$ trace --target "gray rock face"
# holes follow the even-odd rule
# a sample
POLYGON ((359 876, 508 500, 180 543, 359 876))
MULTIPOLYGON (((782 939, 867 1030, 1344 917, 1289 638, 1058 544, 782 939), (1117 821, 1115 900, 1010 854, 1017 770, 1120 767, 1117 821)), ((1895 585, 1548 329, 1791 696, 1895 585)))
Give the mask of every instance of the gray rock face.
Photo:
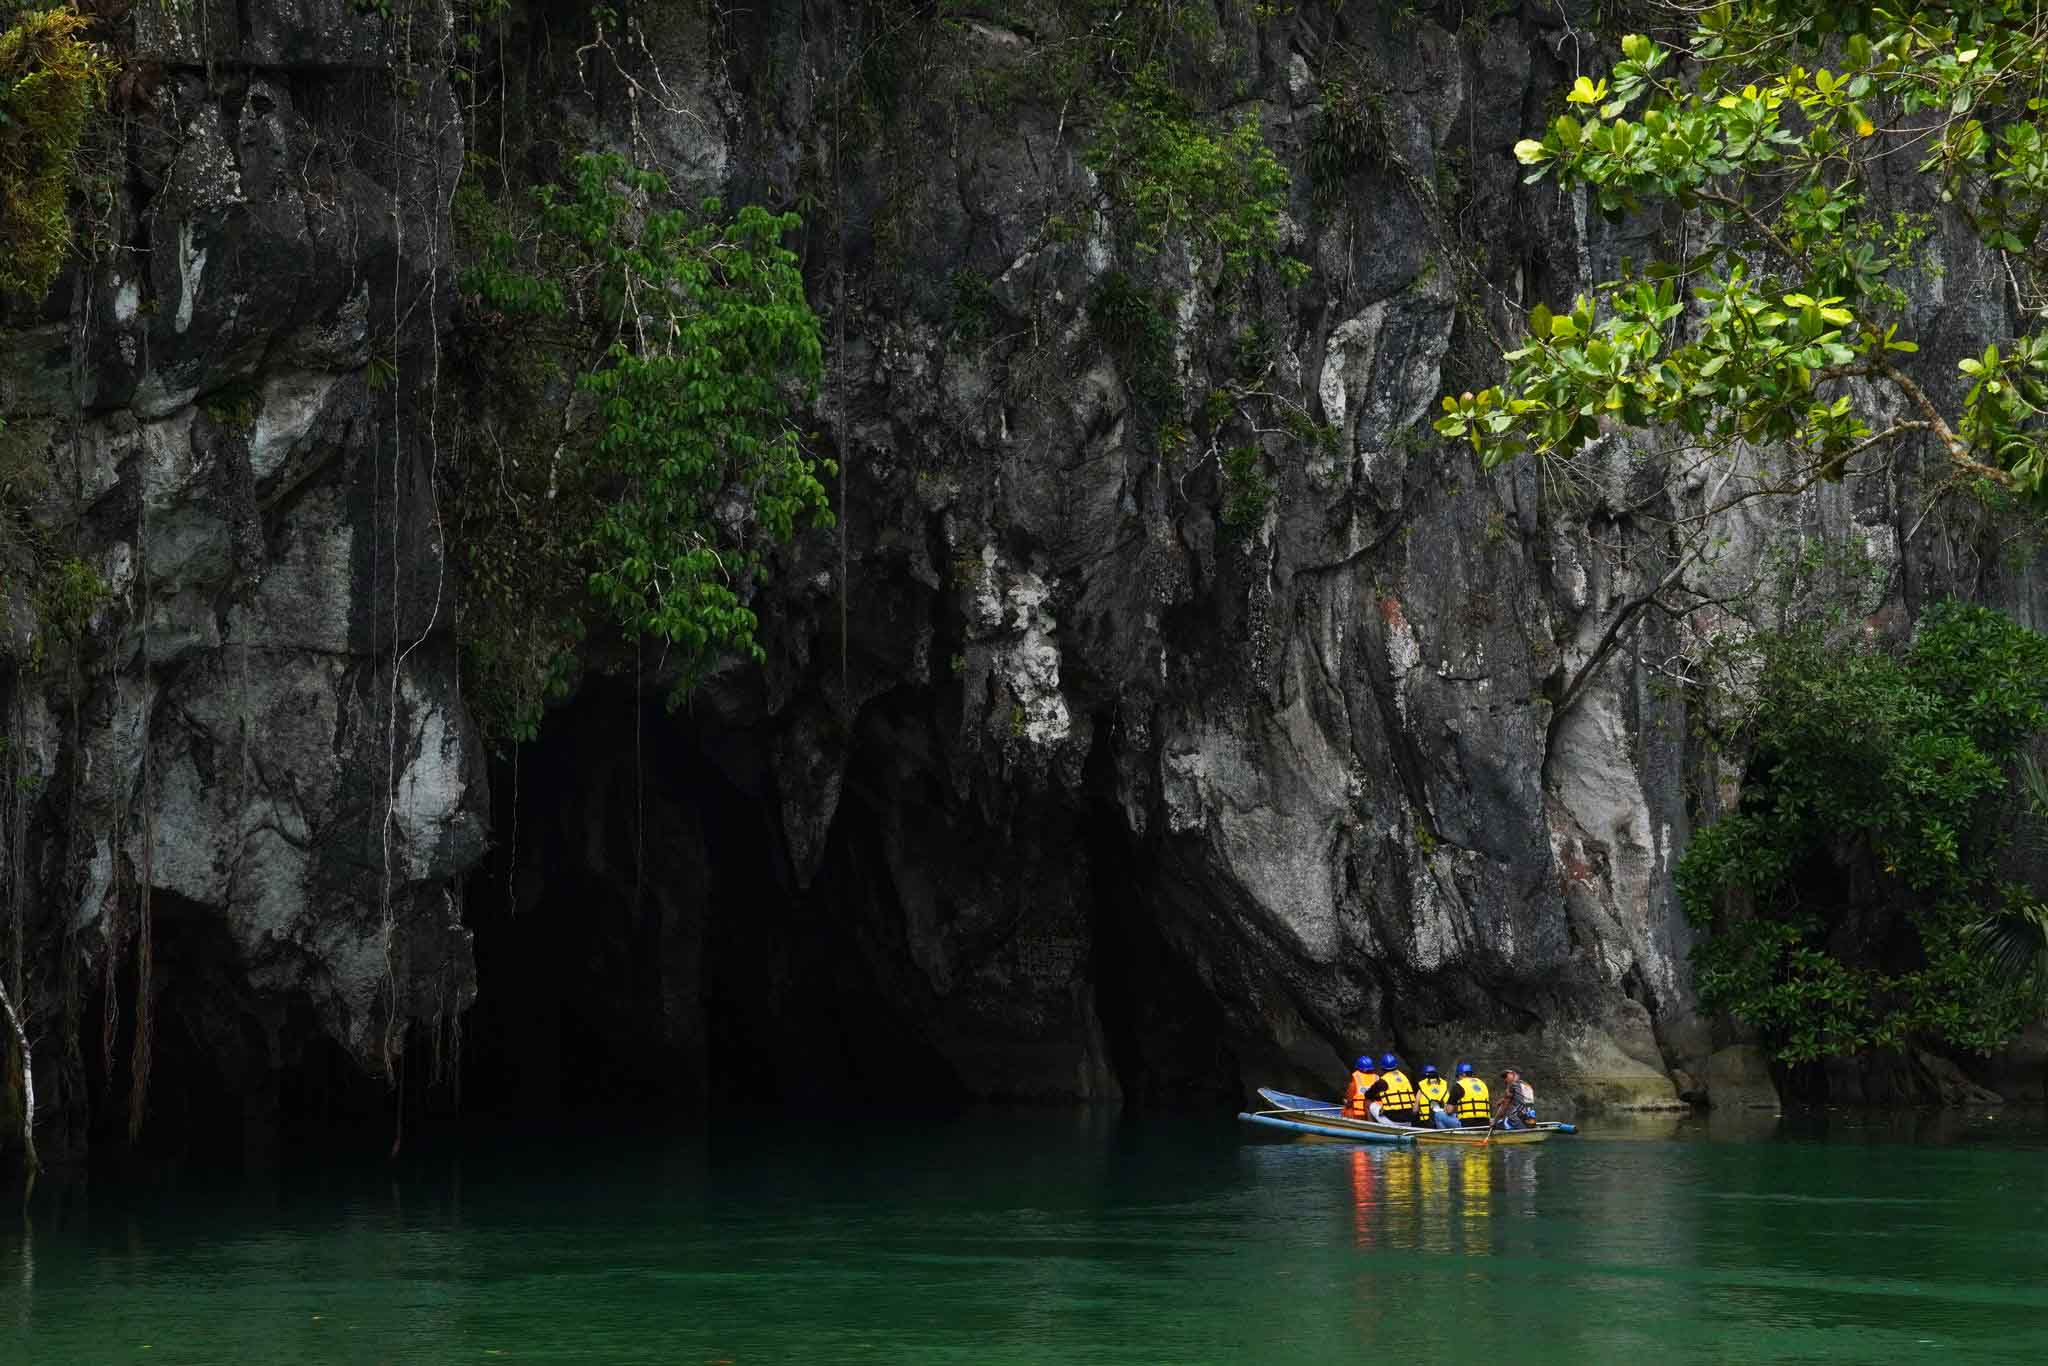
MULTIPOLYGON (((838 347, 814 422, 847 470, 839 533, 801 539, 758 604, 771 662, 716 677, 675 730, 761 818, 772 853, 761 904, 844 921, 835 963, 808 968, 720 888, 720 829, 677 787, 638 797, 639 853, 620 843, 620 737, 592 738, 572 784, 515 801, 552 833, 512 842, 509 905, 572 955, 653 974, 605 1005, 607 1038, 644 1030, 698 1089, 718 1072, 720 972, 754 960, 765 1030, 834 973, 859 978, 902 1038, 970 1095, 1219 1095, 1245 1084, 1331 1084, 1359 1048, 1529 1071, 1549 1104, 1678 1105, 1680 1093, 1763 1095, 1747 1052, 1697 1018, 1670 874, 1697 814, 1722 808, 1739 773, 1702 749, 1685 672, 1715 620, 1650 618, 1562 712, 1556 704, 1616 612, 1669 569, 1676 542, 1637 497, 1661 477, 1656 455, 1616 449, 1606 487, 1562 503, 1525 469, 1486 475, 1427 429, 1436 396, 1481 374, 1509 304, 1564 297, 1639 247, 1551 189, 1520 187, 1508 148, 1560 79, 1541 15, 1453 35, 1424 19, 1389 29, 1354 8, 1226 29, 1242 100, 1296 176, 1287 249, 1316 268, 1301 290, 1228 286, 1179 243, 1149 257, 1120 237, 1061 109, 968 98, 991 75, 1024 70, 1057 21, 935 29, 906 87, 814 211, 810 271, 838 347), (1172 376, 1189 399, 1237 384, 1335 430, 1326 446, 1245 419, 1177 442, 1087 308, 1112 269, 1172 294, 1172 376), (1370 86, 1389 147, 1331 197, 1311 195, 1305 169, 1323 80, 1370 86), (1274 497, 1255 525, 1225 526, 1220 445, 1251 442, 1274 497), (962 327, 947 281, 986 283, 984 325, 962 327), (593 930, 572 904, 596 888, 633 912, 593 930)), ((134 128, 115 254, 73 282, 68 323, 15 329, 0 365, 0 403, 54 473, 34 519, 79 528, 78 553, 111 590, 77 641, 58 640, 25 572, 10 573, 0 678, 16 804, 2 832, 31 935, 57 1113, 77 1138, 92 1071, 60 1027, 62 983, 118 982, 149 887, 160 934, 204 934, 216 971, 157 981, 158 996, 207 1040, 257 1021, 252 1068, 276 1070, 322 1039, 380 1075, 419 1027, 457 1019, 479 991, 463 895, 488 838, 484 758, 459 692, 437 465, 455 459, 431 407, 450 313, 450 207, 468 131, 441 67, 453 29, 447 4, 193 0, 133 8, 132 50, 165 72, 134 128)), ((762 14, 745 34, 665 21, 593 74, 572 62, 582 18, 516 5, 503 31, 518 78, 495 71, 538 175, 552 140, 625 146, 694 194, 817 204, 839 30, 762 14)), ((1738 583, 1811 544, 1852 538, 1890 572, 1857 608, 1882 624, 1934 592, 1967 590, 2041 623, 2036 592, 1967 559, 1959 539, 1905 545, 1911 498, 1872 482, 1749 512, 1701 573, 1738 583)), ((1917 306, 1923 336, 1969 338, 1999 309, 1995 267, 1957 234, 1917 306)), ((1651 511, 1668 519, 1706 496, 1694 480, 1651 511)))
MULTIPOLYGON (((455 1018, 476 990, 458 878, 484 850, 484 768, 457 682, 432 462, 441 456, 426 415, 445 262, 448 199, 461 164, 462 129, 443 87, 393 94, 394 47, 357 6, 338 0, 263 10, 252 27, 226 5, 134 7, 136 53, 167 68, 133 141, 136 190, 117 206, 117 237, 149 248, 117 251, 76 281, 71 324, 47 330, 47 350, 0 376, 12 431, 54 475, 28 512, 46 528, 76 527, 75 543, 7 541, 9 637, 0 659, 10 775, 22 806, 6 837, 27 872, 11 889, 35 952, 44 1090, 65 1140, 79 1139, 89 1082, 58 983, 114 984, 109 1018, 134 1019, 120 966, 152 942, 158 1033, 220 1040, 253 1022, 259 1073, 296 1057, 312 1037, 332 1039, 365 1070, 383 1073, 416 1023, 455 1018), (106 589, 77 640, 64 641, 43 617, 35 558, 72 553, 106 589)), ((446 6, 414 7, 445 34, 446 6)))

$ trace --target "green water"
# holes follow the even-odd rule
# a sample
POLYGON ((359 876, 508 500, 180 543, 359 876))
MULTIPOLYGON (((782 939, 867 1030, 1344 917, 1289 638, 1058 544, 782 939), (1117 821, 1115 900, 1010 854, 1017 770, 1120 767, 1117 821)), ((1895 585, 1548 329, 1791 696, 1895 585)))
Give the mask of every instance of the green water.
POLYGON ((1229 1122, 1081 1113, 980 1115, 893 1128, 851 1119, 843 1135, 800 1136, 763 1124, 701 1140, 504 1142, 489 1150, 338 1167, 262 1181, 46 1192, 26 1224, 0 1223, 0 1360, 9 1363, 683 1363, 1203 1363, 1457 1360, 1723 1362, 2048 1362, 2048 1134, 2037 1115, 1914 1127, 1853 1121, 1728 1135, 1703 1124, 1608 1125, 1536 1148, 1417 1152, 1264 1142, 1229 1122))

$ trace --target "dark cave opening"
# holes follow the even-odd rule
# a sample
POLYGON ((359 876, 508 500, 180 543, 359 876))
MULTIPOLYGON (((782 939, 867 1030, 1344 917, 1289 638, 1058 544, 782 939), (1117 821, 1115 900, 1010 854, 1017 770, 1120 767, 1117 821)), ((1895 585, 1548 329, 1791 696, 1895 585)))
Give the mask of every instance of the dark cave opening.
POLYGON ((493 773, 495 850, 466 886, 465 917, 474 934, 480 994, 463 1022, 461 1111, 464 1115, 569 1119, 608 1112, 697 1119, 729 1106, 953 1106, 981 1097, 1057 1100, 1116 1093, 1135 1103, 1227 1103, 1238 1075, 1216 1007, 1169 944, 1145 889, 1144 855, 1118 810, 1109 745, 1096 744, 1078 793, 998 818, 954 791, 929 733, 930 698, 879 699, 862 713, 837 806, 809 880, 797 876, 767 740, 633 694, 628 684, 596 682, 551 716, 541 738, 493 773), (1089 1066, 1113 1079, 1090 1091, 1089 1066))
POLYGON ((1097 1010, 1125 1100, 1150 1106, 1227 1108, 1239 1098, 1238 1067, 1215 1003, 1175 950, 1164 931, 1165 911, 1155 903, 1157 880, 1148 877, 1147 850, 1135 848, 1119 806, 1111 748, 1104 735, 1091 750, 1082 784, 1088 799, 1082 847, 1090 877, 1090 918, 1097 1010))
POLYGON ((816 876, 803 887, 791 867, 765 752, 749 736, 714 729, 624 687, 598 684, 552 717, 542 737, 493 774, 495 851, 467 885, 466 918, 474 933, 480 994, 464 1021, 461 1109, 470 1115, 574 1116, 609 1111, 697 1117, 727 1104, 888 1102, 912 1083, 926 1101, 959 1099, 959 1080, 921 1037, 900 993, 878 980, 863 940, 887 920, 871 849, 871 816, 859 801, 841 807, 816 876))

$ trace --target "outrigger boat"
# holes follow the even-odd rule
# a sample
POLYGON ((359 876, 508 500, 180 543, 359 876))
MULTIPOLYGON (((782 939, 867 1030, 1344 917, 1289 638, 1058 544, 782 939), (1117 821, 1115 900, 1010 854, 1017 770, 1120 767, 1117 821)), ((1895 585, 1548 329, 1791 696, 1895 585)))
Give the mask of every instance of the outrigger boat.
POLYGON ((1256 1112, 1240 1112, 1240 1121, 1307 1135, 1358 1142, 1475 1146, 1546 1142, 1553 1134, 1577 1132, 1573 1124, 1553 1122, 1513 1130, 1466 1128, 1448 1130, 1396 1124, 1345 1116, 1341 1104, 1262 1088, 1258 1092, 1274 1109, 1256 1112))

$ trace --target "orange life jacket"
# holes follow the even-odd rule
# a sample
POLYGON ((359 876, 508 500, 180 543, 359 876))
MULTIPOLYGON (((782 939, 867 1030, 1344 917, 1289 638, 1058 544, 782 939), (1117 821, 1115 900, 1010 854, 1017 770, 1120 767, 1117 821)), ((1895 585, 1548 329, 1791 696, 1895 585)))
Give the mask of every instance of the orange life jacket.
POLYGON ((1345 1098, 1344 1113, 1348 1117, 1361 1118, 1368 1116, 1366 1093, 1379 1081, 1379 1073, 1371 1071, 1352 1071, 1350 1086, 1345 1098))

